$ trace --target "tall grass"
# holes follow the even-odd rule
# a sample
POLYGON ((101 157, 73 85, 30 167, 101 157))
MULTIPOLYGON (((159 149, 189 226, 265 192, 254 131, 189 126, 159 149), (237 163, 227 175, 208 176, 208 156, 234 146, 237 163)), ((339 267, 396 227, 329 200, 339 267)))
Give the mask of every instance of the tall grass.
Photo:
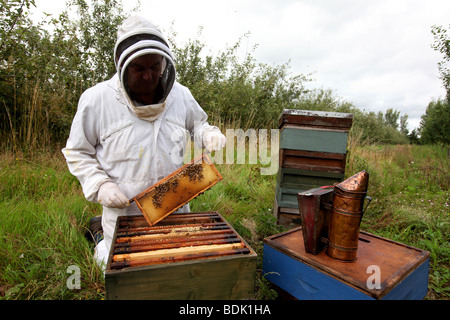
MULTIPOLYGON (((101 272, 93 260, 93 245, 83 237, 90 217, 101 214, 101 208, 97 205, 89 203, 85 200, 78 182, 68 171, 63 157, 59 153, 36 154, 32 157, 4 152, 0 157, 0 256, 0 299, 100 299, 104 297, 104 282, 101 272), (66 284, 69 275, 66 270, 73 265, 80 267, 82 288, 78 290, 69 290, 66 284)), ((262 256, 262 241, 265 236, 278 233, 282 230, 277 224, 271 212, 274 194, 275 176, 263 176, 259 174, 260 165, 216 165, 224 178, 222 182, 191 202, 191 211, 219 211, 256 249, 262 256)), ((260 260, 258 268, 263 268, 260 260)))
POLYGON ((438 146, 397 145, 395 146, 360 146, 352 149, 347 169, 347 174, 365 170, 370 173, 368 193, 373 200, 363 218, 361 228, 393 240, 414 246, 429 251, 431 255, 430 277, 428 298, 450 298, 450 244, 449 240, 450 228, 450 166, 446 152, 438 146))
POLYGON ((0 233, 0 297, 7 299, 94 299, 103 297, 103 279, 100 271, 92 259, 93 246, 84 239, 84 233, 89 217, 98 213, 98 208, 85 201, 77 182, 65 168, 62 157, 55 155, 36 157, 33 161, 25 160, 15 154, 1 154, 0 160, 0 233), (68 277, 67 268, 72 265, 77 265, 81 272, 82 286, 80 290, 69 290, 66 283, 68 277))
MULTIPOLYGON (((93 259, 93 245, 83 237, 90 217, 101 214, 101 208, 85 200, 78 182, 67 170, 64 159, 60 153, 37 154, 32 158, 4 152, 0 157, 0 258, 0 299, 102 299, 104 295, 104 279, 93 259), (69 276, 67 270, 73 264, 81 269, 81 290, 70 290, 65 283, 69 276)), ((362 146, 356 137, 350 138, 347 171, 347 176, 364 169, 370 173, 368 194, 374 199, 363 217, 361 229, 429 251, 431 255, 429 291, 426 299, 448 299, 450 274, 449 217, 449 164, 445 153, 436 146, 362 146)), ((258 253, 256 298, 271 299, 277 296, 264 279, 262 273, 262 244, 265 237, 285 230, 278 225, 271 211, 275 194, 276 176, 264 176, 260 174, 260 164, 216 164, 224 179, 221 182, 191 202, 191 211, 219 211, 258 253)))

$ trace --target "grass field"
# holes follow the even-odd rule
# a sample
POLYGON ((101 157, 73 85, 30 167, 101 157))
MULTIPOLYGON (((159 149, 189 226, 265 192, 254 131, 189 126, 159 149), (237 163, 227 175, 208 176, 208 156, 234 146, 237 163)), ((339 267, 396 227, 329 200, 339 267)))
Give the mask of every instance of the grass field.
MULTIPOLYGON (((68 171, 61 153, 36 155, 29 157, 4 152, 0 157, 0 299, 104 299, 104 282, 102 274, 92 259, 93 247, 84 237, 89 218, 101 214, 101 207, 85 200, 78 182, 68 171), (78 266, 81 273, 81 289, 70 289, 67 284, 71 274, 71 266, 78 266)), ((348 154, 347 176, 365 169, 370 173, 369 194, 373 199, 363 219, 361 229, 429 251, 431 255, 428 299, 442 300, 450 298, 450 247, 449 243, 450 225, 450 180, 449 163, 446 151, 434 146, 352 146, 348 154)), ((262 176, 259 172, 260 165, 216 165, 224 178, 220 183, 191 202, 191 211, 219 211, 251 245, 259 253, 256 299, 272 299, 277 296, 261 275, 262 240, 267 236, 284 231, 283 227, 278 226, 271 212, 275 192, 276 176, 262 176)))

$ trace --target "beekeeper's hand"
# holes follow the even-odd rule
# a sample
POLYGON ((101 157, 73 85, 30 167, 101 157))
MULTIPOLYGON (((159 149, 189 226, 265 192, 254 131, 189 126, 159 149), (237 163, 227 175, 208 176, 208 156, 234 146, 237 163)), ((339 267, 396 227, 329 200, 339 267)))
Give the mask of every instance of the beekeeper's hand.
POLYGON ((203 143, 205 147, 208 151, 219 151, 223 148, 225 147, 226 142, 226 138, 219 130, 215 130, 213 131, 205 132, 203 136, 203 143))
POLYGON ((117 208, 122 209, 127 206, 129 206, 129 201, 120 189, 116 183, 110 182, 106 182, 100 186, 98 193, 98 202, 104 206, 112 208, 117 208))

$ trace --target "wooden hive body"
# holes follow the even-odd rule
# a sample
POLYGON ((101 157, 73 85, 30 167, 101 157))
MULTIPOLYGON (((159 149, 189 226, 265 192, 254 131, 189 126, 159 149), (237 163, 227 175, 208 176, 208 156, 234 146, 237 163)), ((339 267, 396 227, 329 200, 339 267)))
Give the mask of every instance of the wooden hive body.
POLYGON ((256 271, 256 253, 217 212, 183 214, 175 213, 161 220, 157 226, 149 226, 143 216, 119 217, 105 274, 106 299, 154 299, 158 300, 211 299, 240 299, 250 297, 254 290, 256 271))

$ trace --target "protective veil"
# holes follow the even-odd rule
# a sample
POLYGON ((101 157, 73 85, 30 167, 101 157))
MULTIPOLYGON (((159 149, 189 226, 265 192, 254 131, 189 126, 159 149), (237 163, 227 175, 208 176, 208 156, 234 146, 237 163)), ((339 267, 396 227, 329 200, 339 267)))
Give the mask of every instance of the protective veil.
MULTIPOLYGON (((175 81, 175 70, 172 55, 163 36, 158 28, 150 22, 138 17, 132 17, 124 22, 118 33, 118 38, 114 53, 117 69, 116 75, 109 80, 98 84, 84 92, 80 98, 77 111, 74 118, 66 147, 62 150, 71 173, 77 177, 82 187, 86 199, 93 202, 98 202, 98 192, 100 187, 107 182, 113 182, 126 198, 130 199, 177 169, 183 165, 182 156, 189 138, 201 144, 212 139, 206 137, 218 137, 223 142, 224 137, 218 128, 208 125, 206 114, 196 101, 188 89, 175 81), (127 86, 125 70, 132 60, 147 53, 158 54, 165 58, 159 83, 161 92, 159 100, 153 105, 141 106, 131 99, 127 86)), ((117 216, 140 214, 137 204, 133 203, 122 209, 103 206, 102 223, 104 240, 97 245, 95 256, 98 262, 106 263, 112 240, 117 216)), ((190 206, 186 205, 178 211, 188 212, 190 206)))
POLYGON ((128 101, 128 104, 139 117, 150 122, 156 120, 163 111, 165 107, 165 101, 173 86, 176 72, 172 54, 168 46, 167 41, 158 27, 149 21, 137 16, 127 19, 118 31, 118 37, 114 51, 115 63, 120 83, 119 88, 128 101), (148 54, 154 54, 162 56, 162 69, 159 81, 159 85, 162 91, 162 95, 156 103, 149 105, 142 105, 130 99, 130 94, 126 79, 127 68, 133 60, 148 54))

